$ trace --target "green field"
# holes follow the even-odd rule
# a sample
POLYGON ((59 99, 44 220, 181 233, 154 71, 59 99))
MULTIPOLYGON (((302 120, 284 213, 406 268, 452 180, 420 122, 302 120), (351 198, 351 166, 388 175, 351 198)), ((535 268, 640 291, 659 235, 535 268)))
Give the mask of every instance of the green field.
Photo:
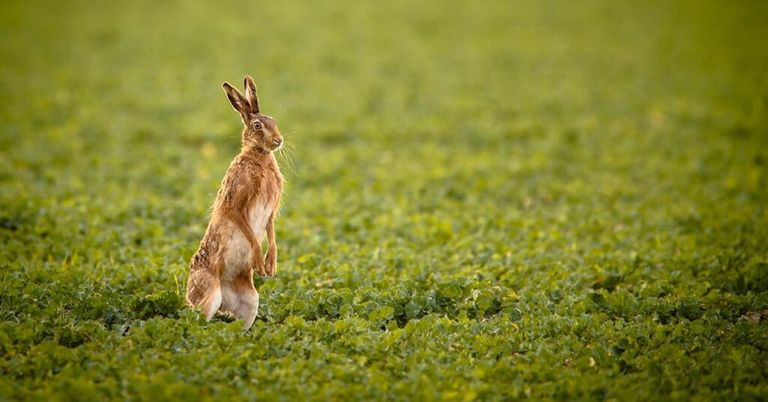
POLYGON ((767 400, 768 390, 768 3, 753 1, 510 1, 262 2, 54 2, 3 1, 0 32, 0 400, 516 400, 767 400), (260 320, 244 335, 239 322, 221 316, 208 323, 183 304, 187 265, 204 232, 208 210, 226 168, 239 149, 240 123, 220 87, 225 80, 240 86, 246 73, 258 83, 263 112, 276 118, 290 147, 277 156, 287 180, 277 234, 280 253, 276 278, 255 280, 261 296, 260 320))

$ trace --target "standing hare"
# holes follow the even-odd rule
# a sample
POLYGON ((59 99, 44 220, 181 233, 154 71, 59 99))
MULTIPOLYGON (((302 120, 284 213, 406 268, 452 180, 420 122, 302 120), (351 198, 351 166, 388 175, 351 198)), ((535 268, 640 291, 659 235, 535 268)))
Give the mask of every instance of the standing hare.
POLYGON ((261 113, 254 83, 250 76, 245 76, 245 95, 228 83, 224 82, 223 87, 234 109, 240 113, 244 125, 241 150, 230 165, 223 179, 216 198, 206 232, 197 251, 191 259, 186 298, 191 306, 200 307, 209 321, 217 311, 227 312, 244 321, 244 330, 250 328, 258 314, 259 296, 253 284, 254 269, 260 276, 271 276, 275 275, 277 255, 274 224, 282 189, 282 177, 276 160, 272 152, 280 148, 283 141, 274 119, 261 113), (261 245, 266 235, 268 242, 268 249, 265 260, 261 245))

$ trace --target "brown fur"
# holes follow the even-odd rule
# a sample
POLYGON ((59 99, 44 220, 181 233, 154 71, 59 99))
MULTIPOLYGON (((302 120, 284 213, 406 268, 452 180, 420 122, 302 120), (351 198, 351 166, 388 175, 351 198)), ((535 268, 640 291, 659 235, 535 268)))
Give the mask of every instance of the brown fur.
POLYGON ((245 96, 226 82, 223 87, 232 105, 240 114, 244 125, 241 151, 231 163, 220 186, 206 232, 190 263, 190 273, 187 286, 187 300, 190 305, 202 308, 208 320, 219 310, 233 314, 236 318, 244 320, 245 330, 252 325, 258 310, 258 293, 253 284, 253 271, 262 276, 273 276, 276 271, 277 247, 275 238, 274 221, 279 204, 282 188, 282 178, 278 165, 272 152, 282 146, 282 139, 274 119, 261 113, 253 80, 247 75, 244 80, 246 92, 245 96), (267 237, 268 249, 265 260, 261 245, 263 237, 267 237))

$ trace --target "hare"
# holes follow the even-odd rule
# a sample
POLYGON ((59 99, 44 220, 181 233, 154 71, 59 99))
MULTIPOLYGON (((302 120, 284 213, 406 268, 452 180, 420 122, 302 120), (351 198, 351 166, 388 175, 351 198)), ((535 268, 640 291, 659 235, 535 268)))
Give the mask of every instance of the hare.
POLYGON ((259 295, 253 284, 253 271, 262 276, 271 276, 275 275, 277 254, 274 223, 280 201, 283 179, 273 152, 281 147, 283 139, 273 118, 261 113, 253 79, 249 76, 244 76, 245 95, 228 83, 223 83, 223 88, 234 109, 239 112, 244 125, 241 142, 241 150, 229 166, 219 188, 207 229, 198 249, 191 259, 186 298, 191 306, 201 308, 208 321, 220 310, 244 321, 244 331, 251 327, 257 315, 259 303, 259 295), (266 235, 268 246, 265 260, 261 245, 266 235))

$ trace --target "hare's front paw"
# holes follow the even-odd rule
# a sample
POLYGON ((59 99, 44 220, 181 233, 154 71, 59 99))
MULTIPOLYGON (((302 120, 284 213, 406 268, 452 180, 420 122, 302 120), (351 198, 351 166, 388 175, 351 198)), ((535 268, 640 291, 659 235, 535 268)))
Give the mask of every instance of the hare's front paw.
POLYGON ((271 247, 267 254, 266 261, 265 266, 266 264, 266 274, 271 277, 275 275, 276 271, 277 259, 277 255, 275 249, 271 247))
POLYGON ((252 266, 254 270, 259 276, 263 277, 267 276, 267 271, 265 267, 265 263, 261 256, 257 254, 253 259, 252 262, 252 266))

